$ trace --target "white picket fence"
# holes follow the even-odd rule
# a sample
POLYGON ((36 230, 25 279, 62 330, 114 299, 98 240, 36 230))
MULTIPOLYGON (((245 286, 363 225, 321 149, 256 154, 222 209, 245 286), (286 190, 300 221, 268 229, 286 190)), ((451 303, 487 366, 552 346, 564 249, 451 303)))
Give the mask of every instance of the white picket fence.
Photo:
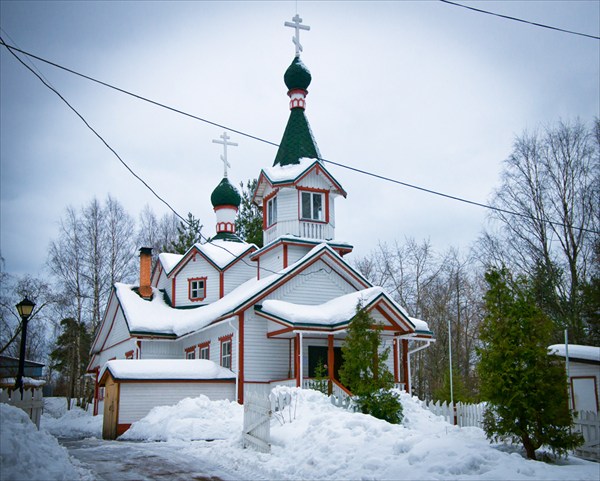
POLYGON ((32 421, 39 430, 41 416, 43 409, 43 399, 42 386, 26 386, 23 391, 23 397, 19 389, 15 390, 11 387, 2 387, 0 390, 0 402, 12 405, 21 409, 27 413, 32 421))
POLYGON ((482 428, 483 426, 483 415, 486 405, 485 403, 475 404, 468 404, 459 402, 455 404, 455 409, 453 409, 451 404, 447 402, 440 403, 440 401, 434 402, 430 401, 429 403, 424 402, 424 406, 434 414, 443 416, 448 423, 455 424, 455 416, 456 418, 456 425, 463 427, 468 427, 470 426, 482 428))
POLYGON ((577 413, 575 420, 576 429, 581 433, 584 439, 584 444, 575 450, 575 454, 580 457, 600 462, 600 414, 589 411, 582 411, 577 413))

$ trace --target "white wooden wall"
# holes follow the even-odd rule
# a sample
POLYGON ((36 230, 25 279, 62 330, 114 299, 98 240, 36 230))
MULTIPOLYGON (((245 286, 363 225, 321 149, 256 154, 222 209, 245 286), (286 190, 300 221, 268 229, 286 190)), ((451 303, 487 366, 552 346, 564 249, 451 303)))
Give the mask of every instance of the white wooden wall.
POLYGON ((196 346, 196 358, 198 358, 198 344, 210 341, 209 359, 219 365, 221 364, 221 342, 219 338, 233 333, 232 344, 232 372, 236 373, 239 351, 238 340, 239 338, 237 318, 232 318, 231 323, 225 321, 181 339, 177 341, 177 353, 172 357, 181 359, 185 359, 185 349, 192 346, 196 346))
POLYGON ((180 359, 184 357, 180 353, 181 351, 179 343, 174 340, 158 340, 154 341, 150 340, 143 340, 141 343, 141 359, 180 359))
POLYGON ((267 327, 267 320, 255 315, 253 309, 248 309, 245 314, 244 327, 245 350, 244 352, 244 378, 245 382, 254 381, 269 381, 275 379, 283 379, 288 377, 290 344, 288 339, 270 339, 266 337, 267 327))
POLYGON ((177 307, 190 306, 198 306, 214 302, 219 299, 220 283, 219 273, 217 269, 204 258, 199 255, 195 255, 195 261, 190 259, 188 263, 177 273, 175 292, 175 304, 177 307), (189 296, 189 278, 197 278, 199 277, 206 277, 206 298, 201 301, 190 301, 189 296))
POLYGON ((224 272, 224 294, 226 295, 243 283, 252 278, 256 277, 257 267, 257 263, 249 260, 249 254, 244 259, 239 261, 224 272))
POLYGON ((235 382, 223 383, 197 382, 178 382, 173 381, 166 383, 141 383, 129 382, 120 384, 119 424, 129 424, 142 419, 154 406, 172 405, 188 397, 197 397, 202 394, 213 400, 235 400, 235 382))

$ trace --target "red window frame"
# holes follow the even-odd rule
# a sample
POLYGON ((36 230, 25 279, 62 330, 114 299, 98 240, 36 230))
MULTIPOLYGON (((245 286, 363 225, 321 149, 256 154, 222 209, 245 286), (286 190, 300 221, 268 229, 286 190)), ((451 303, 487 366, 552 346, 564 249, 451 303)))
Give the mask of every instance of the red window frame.
MULTIPOLYGON (((319 189, 306 187, 298 187, 298 216, 299 220, 304 221, 318 223, 322 223, 326 224, 329 223, 329 191, 323 189, 319 189), (323 199, 323 203, 322 207, 323 211, 323 219, 319 220, 308 218, 302 216, 302 193, 321 194, 323 199)), ((312 195, 311 197, 311 203, 312 201, 312 195)))
POLYGON ((191 346, 187 348, 185 348, 185 359, 194 359, 196 358, 195 354, 195 350, 196 346, 191 346))
POLYGON ((134 357, 134 350, 130 350, 125 353, 125 359, 133 359, 134 357))
POLYGON ((199 355, 198 358, 201 359, 205 359, 209 360, 210 358, 210 341, 209 341, 198 344, 199 351, 199 355), (202 357, 202 352, 205 348, 206 349, 207 355, 207 357, 202 357))
POLYGON ((263 230, 266 230, 277 224, 277 199, 276 201, 278 190, 276 190, 263 198, 263 230), (275 204, 275 215, 274 221, 270 224, 268 223, 269 219, 269 212, 268 205, 272 200, 275 204))
POLYGON ((202 301, 206 299, 207 277, 196 277, 192 278, 188 278, 188 297, 190 301, 195 302, 202 301), (204 287, 193 289, 192 286, 192 282, 198 282, 202 281, 204 287), (201 295, 193 296, 192 293, 194 290, 199 291, 196 293, 200 294, 199 290, 202 291, 201 295))
POLYGON ((232 369, 233 365, 233 334, 227 334, 229 335, 219 337, 220 345, 220 365, 229 369, 232 369), (229 343, 229 352, 227 355, 229 359, 229 366, 224 365, 224 345, 229 343))

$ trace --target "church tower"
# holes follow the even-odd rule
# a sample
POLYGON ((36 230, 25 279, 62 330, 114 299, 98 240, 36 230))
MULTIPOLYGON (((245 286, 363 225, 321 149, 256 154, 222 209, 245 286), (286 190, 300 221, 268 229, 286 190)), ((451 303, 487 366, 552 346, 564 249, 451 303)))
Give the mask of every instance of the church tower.
POLYGON ((344 189, 325 167, 305 113, 308 88, 312 80, 310 72, 300 58, 302 47, 299 40, 299 31, 311 28, 301 24, 302 20, 297 14, 291 22, 285 22, 286 26, 294 28, 296 32, 292 39, 296 49, 295 57, 283 76, 288 91, 290 115, 272 167, 261 170, 253 200, 263 210, 263 248, 251 257, 259 263, 259 274, 262 267, 271 271, 279 270, 296 261, 318 244, 326 242, 342 255, 352 251, 351 244, 335 242, 335 199, 340 196, 347 197, 344 189))

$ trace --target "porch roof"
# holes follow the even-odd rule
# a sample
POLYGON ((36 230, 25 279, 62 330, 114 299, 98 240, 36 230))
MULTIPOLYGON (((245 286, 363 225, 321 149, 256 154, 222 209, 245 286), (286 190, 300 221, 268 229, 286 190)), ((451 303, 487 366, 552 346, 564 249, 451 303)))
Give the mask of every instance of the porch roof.
POLYGON ((391 330, 396 332, 421 334, 427 336, 431 335, 426 322, 409 317, 403 309, 387 296, 381 287, 372 287, 338 297, 319 305, 304 305, 278 300, 266 300, 260 305, 253 307, 259 316, 266 318, 283 329, 271 330, 270 334, 290 335, 293 330, 299 330, 317 332, 332 332, 344 330, 355 315, 358 303, 368 311, 376 308, 387 321, 388 325, 384 326, 384 330, 391 330))

